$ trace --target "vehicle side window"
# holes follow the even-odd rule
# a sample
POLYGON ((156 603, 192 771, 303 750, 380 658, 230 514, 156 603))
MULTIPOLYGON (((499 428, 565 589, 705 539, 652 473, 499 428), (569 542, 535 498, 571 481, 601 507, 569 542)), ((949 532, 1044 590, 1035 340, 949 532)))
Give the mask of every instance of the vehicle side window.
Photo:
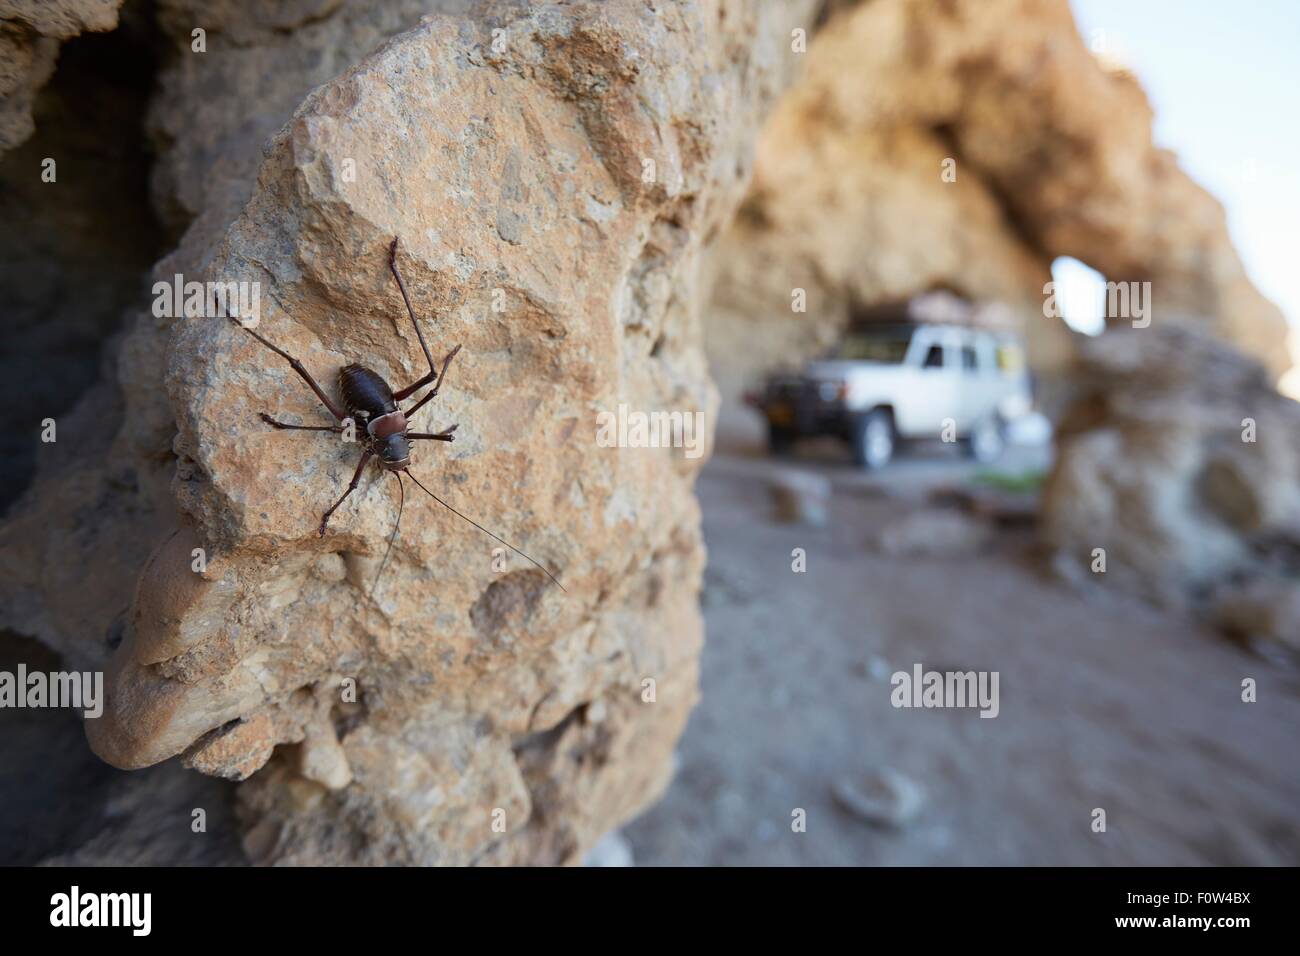
POLYGON ((931 345, 928 350, 923 363, 923 368, 942 368, 944 365, 944 350, 941 344, 937 343, 931 345))
POLYGON ((962 347, 961 351, 962 365, 963 370, 969 372, 974 372, 978 369, 977 354, 975 348, 968 345, 962 347))

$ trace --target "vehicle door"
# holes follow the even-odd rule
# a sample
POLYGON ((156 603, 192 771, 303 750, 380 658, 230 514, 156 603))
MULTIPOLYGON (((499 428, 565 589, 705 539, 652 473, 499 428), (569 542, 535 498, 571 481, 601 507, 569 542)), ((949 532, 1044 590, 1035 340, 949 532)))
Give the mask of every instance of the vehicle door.
POLYGON ((900 433, 911 436, 940 435, 946 418, 955 417, 955 409, 959 402, 959 376, 960 346, 954 330, 938 326, 921 326, 915 335, 909 350, 908 362, 911 372, 906 378, 895 404, 895 419, 900 433))
POLYGON ((997 407, 1003 388, 1001 377, 998 373, 994 342, 991 336, 977 332, 966 334, 961 345, 960 406, 960 413, 957 417, 959 431, 964 434, 975 424, 994 412, 997 407))

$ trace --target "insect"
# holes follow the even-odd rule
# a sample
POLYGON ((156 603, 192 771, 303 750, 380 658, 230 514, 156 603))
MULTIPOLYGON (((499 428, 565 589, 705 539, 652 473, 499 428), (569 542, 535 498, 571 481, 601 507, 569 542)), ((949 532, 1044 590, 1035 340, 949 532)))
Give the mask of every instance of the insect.
POLYGON ((285 352, 231 314, 230 321, 289 363, 290 367, 303 379, 337 422, 332 425, 304 425, 281 422, 262 412, 259 418, 275 429, 343 433, 350 427, 363 430, 362 455, 347 490, 323 513, 317 533, 325 536, 331 516, 358 486, 367 465, 375 458, 381 469, 397 476, 400 497, 397 519, 370 593, 372 598, 399 530, 404 501, 403 473, 439 504, 520 555, 544 572, 562 590, 566 590, 550 571, 527 554, 451 506, 423 485, 409 469, 413 442, 426 441, 454 442, 455 424, 437 433, 410 431, 409 419, 440 392, 450 364, 462 347, 458 344, 444 358, 439 372, 417 319, 397 263, 398 240, 395 236, 389 248, 389 267, 396 281, 423 352, 429 364, 429 372, 410 385, 395 392, 380 374, 361 364, 349 364, 340 370, 338 380, 342 406, 329 397, 297 358, 285 352), (401 409, 400 403, 431 383, 433 387, 408 409, 401 409))

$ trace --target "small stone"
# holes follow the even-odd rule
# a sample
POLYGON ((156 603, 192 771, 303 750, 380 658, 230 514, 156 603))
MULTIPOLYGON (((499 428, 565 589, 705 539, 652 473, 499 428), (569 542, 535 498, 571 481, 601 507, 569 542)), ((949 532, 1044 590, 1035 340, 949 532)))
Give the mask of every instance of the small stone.
POLYGON ((825 526, 828 518, 828 506, 832 489, 831 482, 823 476, 803 471, 783 470, 772 478, 770 486, 776 521, 788 523, 799 523, 817 527, 825 526))
POLYGON ((991 530, 987 523, 956 511, 931 509, 914 512, 886 526, 877 536, 877 546, 883 553, 894 556, 916 556, 949 557, 970 555, 977 552, 987 545, 991 537, 991 530))
POLYGON ((886 767, 871 771, 857 778, 839 780, 832 787, 832 796, 841 807, 862 821, 875 826, 897 829, 907 825, 918 815, 926 800, 925 793, 921 786, 895 770, 886 767))
POLYGON ((1226 633, 1234 637, 1280 646, 1293 651, 1300 651, 1300 582, 1288 580, 1267 580, 1255 582, 1222 598, 1214 607, 1213 618, 1217 626, 1226 633))
POLYGON ((583 860, 583 865, 589 867, 631 867, 635 865, 631 843, 617 830, 609 832, 596 843, 583 860))
POLYGON ((274 748, 273 724, 269 715, 263 712, 216 730, 201 739, 182 759, 183 766, 211 775, 238 781, 246 779, 268 762, 274 748))
POLYGON ((339 790, 350 784, 353 778, 352 772, 343 749, 339 742, 332 726, 328 720, 320 720, 309 726, 300 750, 300 771, 303 776, 331 790, 339 790))

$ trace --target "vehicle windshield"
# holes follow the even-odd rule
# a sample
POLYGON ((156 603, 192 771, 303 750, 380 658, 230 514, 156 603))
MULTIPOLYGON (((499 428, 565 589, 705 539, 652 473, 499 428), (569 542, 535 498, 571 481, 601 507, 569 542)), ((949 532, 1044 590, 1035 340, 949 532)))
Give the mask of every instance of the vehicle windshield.
POLYGON ((886 328, 878 330, 857 330, 850 332, 840 344, 833 349, 828 357, 833 359, 851 361, 867 361, 888 364, 900 364, 905 358, 910 341, 912 330, 900 328, 886 328))

